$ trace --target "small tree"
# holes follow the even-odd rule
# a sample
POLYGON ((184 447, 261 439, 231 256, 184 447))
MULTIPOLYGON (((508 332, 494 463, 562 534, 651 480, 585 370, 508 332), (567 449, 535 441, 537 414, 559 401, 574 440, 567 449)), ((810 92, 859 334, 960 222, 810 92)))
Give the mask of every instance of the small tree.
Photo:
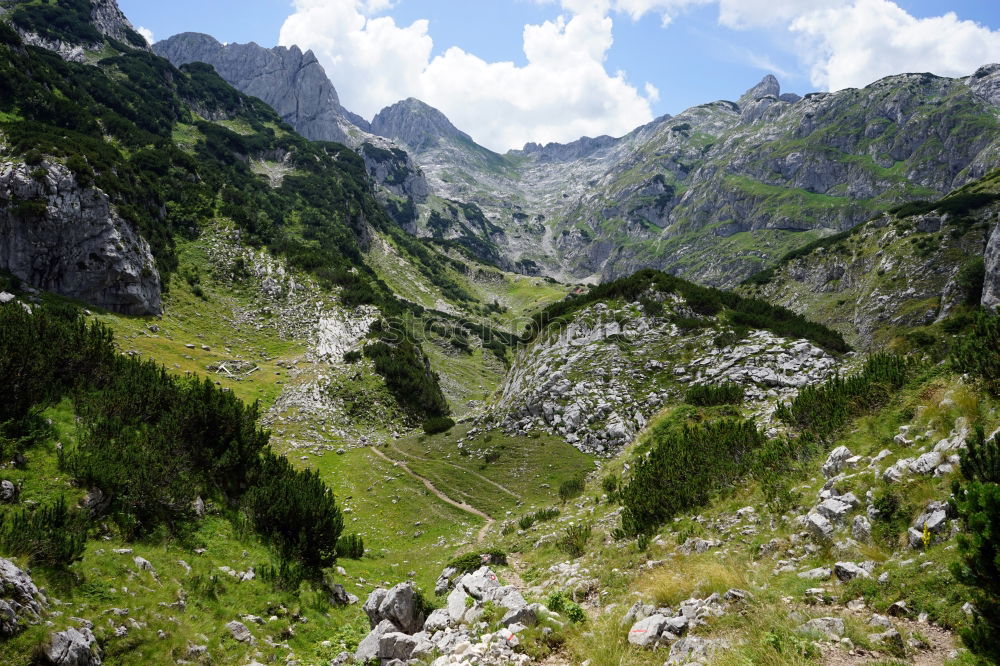
POLYGON ((962 637, 969 650, 993 663, 1000 663, 1000 643, 996 639, 1000 634, 1000 437, 995 436, 987 441, 982 428, 977 428, 974 437, 967 441, 967 451, 962 452, 961 470, 966 480, 953 484, 954 506, 965 530, 958 538, 959 548, 964 561, 953 564, 953 573, 957 579, 973 588, 975 612, 971 626, 962 631, 962 637))

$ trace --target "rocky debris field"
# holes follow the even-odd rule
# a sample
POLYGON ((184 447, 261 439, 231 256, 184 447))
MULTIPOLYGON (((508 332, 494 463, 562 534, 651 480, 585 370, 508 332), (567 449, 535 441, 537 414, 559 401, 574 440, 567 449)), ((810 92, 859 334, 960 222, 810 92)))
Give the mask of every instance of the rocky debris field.
MULTIPOLYGON (((751 411, 766 428, 777 404, 794 396, 801 387, 823 381, 838 370, 838 360, 806 340, 787 340, 766 331, 754 331, 735 343, 717 347, 718 328, 683 329, 666 317, 649 317, 637 303, 614 307, 600 302, 576 314, 570 324, 543 335, 521 354, 503 385, 500 406, 477 426, 497 424, 510 434, 524 434, 536 427, 557 434, 581 451, 606 456, 614 455, 627 445, 664 404, 681 401, 688 386, 734 382, 744 387, 746 400, 751 411)), ((692 316, 680 299, 660 296, 676 316, 692 316)))

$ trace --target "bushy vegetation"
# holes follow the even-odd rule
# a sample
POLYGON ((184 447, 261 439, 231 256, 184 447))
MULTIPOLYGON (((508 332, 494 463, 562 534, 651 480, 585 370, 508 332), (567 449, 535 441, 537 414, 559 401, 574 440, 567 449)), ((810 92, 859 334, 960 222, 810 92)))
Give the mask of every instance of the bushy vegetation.
POLYGON ((752 452, 763 447, 767 439, 751 421, 725 419, 694 426, 685 424, 681 429, 669 424, 661 424, 649 433, 651 447, 649 455, 639 458, 628 482, 620 491, 622 506, 622 532, 628 536, 649 533, 681 511, 703 504, 712 494, 737 482, 750 471, 753 460, 752 452))
POLYGON ((564 502, 577 498, 583 493, 585 486, 585 480, 582 478, 574 478, 562 482, 559 487, 559 497, 564 502))
POLYGON ((477 570, 487 562, 491 564, 506 565, 508 560, 506 552, 498 549, 492 549, 484 551, 477 551, 459 556, 449 561, 446 566, 452 568, 456 569, 458 575, 471 572, 477 570))
POLYGON ((886 404, 911 376, 915 363, 895 354, 880 353, 870 356, 860 371, 845 378, 838 375, 821 384, 803 388, 790 405, 782 405, 776 414, 791 425, 814 434, 821 439, 828 439, 851 419, 863 411, 873 409, 886 404))
POLYGON ((86 528, 84 516, 80 512, 69 509, 63 496, 54 504, 35 508, 31 510, 26 508, 6 519, 0 514, 0 549, 9 554, 27 557, 32 564, 56 568, 64 568, 82 558, 86 543, 86 528))
MULTIPOLYGON (((314 569, 332 564, 343 520, 330 491, 314 472, 298 471, 268 448, 269 434, 257 427, 257 406, 248 406, 210 382, 176 378, 154 363, 116 354, 109 330, 98 324, 88 326, 73 312, 37 308, 32 315, 17 305, 0 306, 0 383, 11 389, 1 408, 4 438, 30 428, 37 412, 67 397, 73 400, 78 418, 78 442, 60 451, 60 466, 82 486, 100 490, 108 500, 106 510, 125 538, 136 538, 162 529, 181 534, 195 516, 194 503, 198 497, 214 499, 238 517, 242 514, 260 536, 273 545, 279 557, 314 569)), ((61 556, 75 552, 76 519, 59 506, 14 521, 26 536, 61 556)))
POLYGON ((422 427, 425 433, 429 435, 437 434, 449 431, 455 425, 455 421, 448 417, 439 416, 429 418, 423 422, 422 427))
POLYGON ((953 349, 951 363, 956 372, 967 373, 982 382, 987 391, 996 396, 1000 396, 1000 315, 979 311, 974 314, 970 328, 953 349))
POLYGON ((718 385, 698 385, 690 387, 686 392, 684 400, 687 404, 705 407, 732 404, 742 404, 744 397, 744 389, 740 384, 730 382, 718 385))
POLYGON ((362 558, 365 552, 364 542, 362 537, 355 533, 341 535, 337 542, 336 549, 338 558, 357 559, 362 558))
POLYGON ((577 524, 568 527, 558 542, 558 547, 569 556, 573 558, 580 557, 586 550, 586 546, 592 534, 592 526, 588 524, 577 524))
POLYGON ((996 436, 987 441, 983 429, 979 427, 973 437, 967 441, 967 449, 961 452, 961 470, 964 477, 963 482, 956 482, 953 490, 954 504, 964 529, 957 539, 964 560, 952 568, 955 577, 973 588, 975 612, 971 626, 962 632, 963 641, 972 652, 991 663, 1000 663, 1000 644, 996 640, 1000 633, 1000 437, 996 436))
POLYGON ((534 315, 521 340, 529 343, 550 326, 567 320, 576 312, 595 302, 619 299, 631 302, 642 302, 650 291, 666 294, 677 294, 684 298, 689 308, 700 317, 727 314, 731 323, 739 327, 768 330, 782 336, 808 339, 831 351, 844 353, 850 349, 840 334, 822 325, 810 321, 788 309, 756 299, 746 298, 735 293, 696 285, 680 278, 646 268, 628 277, 594 287, 587 294, 571 297, 550 306, 534 315))
POLYGON ((443 417, 448 414, 450 410, 440 388, 436 374, 431 368, 428 360, 419 347, 407 340, 402 340, 393 344, 381 341, 374 342, 364 347, 364 354, 373 361, 377 372, 384 378, 387 386, 398 402, 416 423, 428 418, 443 417))

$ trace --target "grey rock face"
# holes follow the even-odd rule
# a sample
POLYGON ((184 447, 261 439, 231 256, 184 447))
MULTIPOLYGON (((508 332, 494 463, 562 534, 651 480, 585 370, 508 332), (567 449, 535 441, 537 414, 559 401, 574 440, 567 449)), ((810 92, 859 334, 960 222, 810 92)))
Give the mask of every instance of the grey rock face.
POLYGON ((43 163, 41 170, 21 163, 7 162, 0 164, 0 201, 8 202, 0 206, 0 265, 31 286, 81 300, 96 306, 125 314, 157 314, 161 311, 160 280, 148 243, 118 214, 103 191, 81 186, 66 167, 57 163, 43 163), (36 202, 37 210, 24 212, 11 204, 12 200, 36 202))
POLYGON ((0 637, 8 637, 20 631, 27 624, 34 624, 40 621, 41 614, 47 603, 45 596, 41 594, 29 575, 9 560, 0 558, 0 637))
POLYGON ((993 310, 1000 306, 1000 223, 994 227, 989 239, 984 256, 984 260, 986 273, 981 304, 985 308, 993 310))
POLYGON ((92 631, 86 628, 72 628, 52 634, 44 648, 44 652, 49 661, 56 666, 100 666, 102 662, 102 652, 92 631))
POLYGON ((665 664, 671 666, 695 662, 704 663, 716 653, 729 647, 729 643, 724 639, 712 639, 693 637, 684 637, 672 645, 668 658, 665 664))
POLYGON ((442 138, 458 139, 473 144, 471 137, 454 126, 442 112, 415 98, 409 98, 381 110, 372 120, 371 133, 398 141, 412 149, 418 154, 437 145, 442 138))
POLYGON ((982 67, 977 70, 968 81, 969 87, 979 96, 995 105, 1000 105, 1000 64, 990 64, 982 67))
POLYGON ((134 28, 118 6, 116 0, 91 0, 92 9, 91 14, 91 20, 95 28, 102 34, 131 46, 135 46, 128 38, 136 33, 134 28))
POLYGON ((202 62, 212 65, 221 77, 242 92, 259 98, 270 106, 302 135, 312 140, 347 142, 349 129, 365 122, 342 109, 336 90, 312 51, 303 52, 297 47, 278 47, 267 49, 254 43, 223 45, 209 35, 194 33, 183 33, 156 43, 152 50, 176 66, 196 62, 202 62))

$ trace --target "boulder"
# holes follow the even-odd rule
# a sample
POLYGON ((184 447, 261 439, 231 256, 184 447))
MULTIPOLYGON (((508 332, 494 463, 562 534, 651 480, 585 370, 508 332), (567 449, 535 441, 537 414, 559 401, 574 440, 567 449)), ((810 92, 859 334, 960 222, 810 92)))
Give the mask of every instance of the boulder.
POLYGON ((692 662, 707 662, 715 653, 729 648, 729 643, 724 639, 711 639, 688 636, 677 641, 672 646, 665 666, 676 666, 692 662))
POLYGON ((390 620, 381 620, 360 643, 354 655, 355 661, 359 663, 364 664, 371 660, 378 659, 380 647, 382 637, 386 634, 397 632, 397 629, 390 620))
POLYGON ((358 602, 358 597, 352 594, 347 592, 343 585, 339 584, 334 584, 330 589, 329 602, 335 606, 343 606, 352 605, 358 602))
POLYGON ((47 603, 45 596, 40 592, 28 574, 16 566, 12 561, 0 557, 0 637, 9 637, 23 629, 25 624, 34 624, 40 621, 41 614, 47 603))
POLYGON ((135 565, 141 570, 149 572, 155 575, 155 570, 151 563, 147 560, 139 556, 135 556, 134 561, 135 565))
POLYGON ((806 622, 799 627, 801 631, 818 633, 823 635, 832 640, 838 640, 844 636, 845 630, 845 624, 842 618, 836 617, 823 617, 813 619, 806 622))
POLYGON ((435 584, 435 594, 438 596, 442 596, 450 590, 452 585, 452 581, 458 572, 458 569, 454 567, 446 567, 439 576, 435 584))
POLYGON ((832 450, 821 469, 824 476, 828 478, 835 476, 846 467, 846 462, 854 456, 846 446, 840 446, 832 450))
POLYGON ((0 503, 7 504, 16 502, 19 494, 17 486, 12 482, 8 480, 0 480, 0 503))
POLYGON ((436 609, 430 614, 425 622, 423 629, 428 632, 433 633, 447 628, 454 623, 447 609, 436 609))
POLYGON ((380 588, 373 591, 363 608, 373 627, 384 620, 389 620, 398 630, 408 634, 419 632, 425 622, 425 617, 418 603, 418 593, 411 583, 401 583, 388 590, 380 588))
POLYGON ((836 523, 842 522, 851 511, 853 507, 848 503, 843 501, 838 498, 830 498, 823 501, 815 507, 815 511, 828 519, 836 523))
POLYGON ((447 611, 452 622, 456 624, 462 620, 468 608, 466 600, 471 599, 460 587, 456 587, 449 595, 447 599, 447 611))
POLYGON ((667 630, 668 618, 661 614, 655 614, 637 622, 631 627, 628 637, 628 642, 639 647, 654 648, 677 639, 678 637, 667 630))
POLYGON ((507 612, 501 620, 500 625, 504 627, 509 627, 515 624, 520 624, 526 626, 534 626, 537 622, 536 612, 526 605, 521 607, 513 609, 507 612))
POLYGON ((487 591, 500 587, 499 581, 496 575, 489 567, 484 566, 479 569, 462 577, 459 583, 466 593, 475 598, 481 600, 485 598, 487 591))
POLYGON ((818 541, 826 542, 831 540, 834 532, 834 527, 828 519, 820 514, 816 513, 811 513, 806 516, 805 525, 810 534, 818 541))
POLYGON ((846 582, 858 577, 866 578, 870 578, 870 573, 865 569, 852 562, 837 562, 834 567, 834 573, 841 582, 846 582))
POLYGON ((378 656, 382 663, 394 660, 406 661, 410 658, 419 641, 414 637, 401 632, 389 632, 382 635, 379 639, 378 656))
POLYGON ((819 567, 806 571, 800 572, 797 574, 799 578, 810 580, 827 580, 832 574, 832 569, 825 567, 819 567))
POLYGON ((854 517, 852 524, 852 535, 855 540, 862 543, 868 543, 871 539, 871 524, 868 518, 864 516, 859 515, 854 517))
POLYGON ((252 634, 244 624, 235 620, 227 623, 226 627, 229 631, 232 638, 238 642, 252 644, 256 642, 252 634))
POLYGON ((885 649, 894 654, 905 654, 905 644, 901 634, 895 629, 890 629, 882 633, 869 635, 870 640, 874 643, 879 644, 885 649))
POLYGON ((99 666, 102 662, 102 652, 92 631, 86 627, 81 628, 71 628, 52 634, 43 648, 44 654, 51 664, 58 666, 99 666))

